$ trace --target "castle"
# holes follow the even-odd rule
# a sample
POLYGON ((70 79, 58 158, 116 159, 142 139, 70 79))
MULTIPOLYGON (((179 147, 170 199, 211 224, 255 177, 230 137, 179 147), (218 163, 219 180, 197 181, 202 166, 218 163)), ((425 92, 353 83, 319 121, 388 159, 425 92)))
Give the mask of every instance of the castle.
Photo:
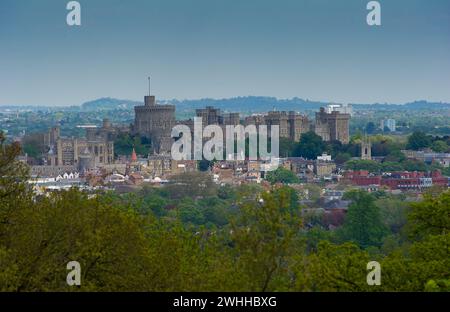
POLYGON ((156 103, 155 96, 148 95, 150 96, 145 96, 145 102, 144 106, 135 106, 135 122, 133 126, 133 133, 146 137, 151 140, 153 152, 159 154, 164 154, 170 152, 172 144, 171 131, 175 124, 175 105, 160 105, 156 103))
MULTIPOLYGON (((277 124, 279 128, 280 137, 298 142, 302 134, 312 130, 325 141, 339 141, 344 144, 349 144, 349 122, 351 114, 346 111, 342 113, 337 104, 326 108, 322 108, 316 114, 315 123, 312 125, 307 116, 298 113, 293 111, 288 112, 284 111, 271 111, 264 115, 255 115, 249 116, 242 120, 240 118, 239 113, 224 113, 220 109, 209 106, 208 107, 196 110, 196 116, 201 118, 203 126, 213 125, 217 125, 223 128, 228 125, 236 126, 242 123, 244 126, 251 125, 267 125, 270 134, 270 127, 277 124)), ((149 138, 152 144, 153 154, 169 154, 174 141, 171 137, 171 130, 177 124, 187 125, 193 133, 193 127, 194 123, 192 119, 179 121, 175 120, 175 105, 161 105, 156 103, 154 96, 145 96, 145 106, 135 106, 135 122, 133 128, 133 133, 149 138)))
POLYGON ((338 141, 344 144, 348 144, 350 139, 349 132, 349 122, 351 115, 348 113, 342 113, 337 110, 331 110, 327 113, 324 108, 320 108, 320 111, 316 113, 315 120, 314 130, 316 134, 322 137, 323 141, 338 141))

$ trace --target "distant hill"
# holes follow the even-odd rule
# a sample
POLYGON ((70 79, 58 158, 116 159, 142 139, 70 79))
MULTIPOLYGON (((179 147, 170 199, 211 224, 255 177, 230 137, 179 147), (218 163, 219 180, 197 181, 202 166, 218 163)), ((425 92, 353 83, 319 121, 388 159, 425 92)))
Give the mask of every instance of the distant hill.
MULTIPOLYGON (((250 96, 246 97, 240 97, 225 99, 211 99, 187 100, 161 100, 157 102, 161 104, 169 103, 175 105, 178 111, 190 111, 208 106, 213 106, 224 111, 235 112, 243 112, 248 113, 268 111, 275 109, 278 110, 292 110, 296 111, 309 110, 315 110, 330 103, 314 102, 298 98, 288 99, 278 99, 274 97, 267 97, 250 96)), ((131 109, 138 105, 143 105, 143 102, 110 98, 101 98, 96 100, 90 101, 82 104, 80 109, 89 111, 98 110, 131 109)))
MULTIPOLYGON (((217 107, 224 111, 233 112, 237 112, 247 114, 271 111, 271 110, 305 112, 310 115, 327 105, 336 103, 330 102, 323 102, 306 100, 298 98, 286 99, 279 99, 272 97, 264 97, 251 96, 247 97, 240 97, 225 99, 210 99, 188 100, 178 101, 180 100, 163 101, 166 103, 171 103, 177 106, 177 114, 187 114, 198 108, 209 106, 217 107)), ((362 110, 390 110, 394 111, 403 110, 445 110, 450 109, 450 103, 435 103, 424 101, 416 101, 411 103, 401 104, 352 104, 355 111, 362 110)))
POLYGON ((395 110, 402 109, 416 110, 425 109, 450 109, 450 103, 434 102, 429 102, 422 100, 404 104, 355 104, 354 107, 359 108, 367 109, 368 108, 385 109, 383 110, 397 109, 395 110))
POLYGON ((177 109, 186 110, 194 109, 209 106, 213 106, 225 111, 249 113, 270 111, 274 109, 278 110, 293 111, 316 110, 325 105, 330 104, 321 102, 304 100, 299 98, 287 99, 278 99, 274 97, 267 97, 250 96, 246 97, 240 97, 225 99, 211 99, 185 100, 181 101, 175 100, 169 101, 177 106, 177 109))
MULTIPOLYGON (((162 100, 157 102, 161 104, 170 103, 177 106, 177 112, 187 112, 208 106, 219 108, 224 111, 233 112, 250 113, 265 112, 273 110, 292 111, 317 111, 321 107, 331 104, 330 102, 311 101, 298 98, 286 99, 279 99, 272 97, 249 96, 247 97, 239 97, 224 99, 212 99, 208 98, 195 100, 162 100)), ((436 103, 424 101, 415 101, 415 102, 403 104, 353 104, 354 109, 359 110, 369 109, 392 110, 406 109, 409 110, 432 109, 450 109, 450 103, 436 103)), ((125 100, 110 98, 102 98, 81 104, 81 109, 90 111, 99 110, 109 110, 122 109, 131 110, 138 105, 143 105, 143 103, 138 101, 125 100)))
POLYGON ((127 100, 117 99, 111 98, 107 97, 109 98, 102 98, 84 103, 81 105, 81 109, 90 111, 93 110, 103 110, 126 109, 132 109, 135 107, 133 106, 142 105, 144 104, 142 102, 127 100))

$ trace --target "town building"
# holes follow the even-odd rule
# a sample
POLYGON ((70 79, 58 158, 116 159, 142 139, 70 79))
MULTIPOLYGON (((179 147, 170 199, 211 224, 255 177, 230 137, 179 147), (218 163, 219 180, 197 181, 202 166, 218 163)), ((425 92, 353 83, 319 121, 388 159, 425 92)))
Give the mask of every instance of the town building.
POLYGON ((361 186, 383 186, 393 190, 405 190, 403 191, 411 190, 420 191, 428 188, 434 186, 448 187, 449 183, 449 178, 442 175, 439 169, 430 173, 420 172, 398 172, 386 173, 382 175, 371 174, 367 171, 361 170, 359 171, 349 171, 344 174, 345 179, 354 185, 361 186))
POLYGON ((333 112, 338 112, 344 114, 348 114, 351 116, 353 116, 353 108, 351 104, 329 104, 331 105, 327 105, 326 110, 327 113, 330 114, 333 112))
POLYGON ((331 156, 332 155, 323 154, 322 156, 318 156, 314 164, 314 172, 316 176, 320 178, 327 177, 331 176, 331 175, 336 169, 336 164, 332 161, 331 156))
POLYGON ((42 137, 43 143, 49 150, 44 153, 42 163, 31 166, 31 171, 32 175, 52 177, 65 172, 76 171, 82 173, 96 167, 101 167, 114 164, 114 129, 106 118, 102 127, 98 128, 95 127, 86 129, 86 138, 74 138, 62 137, 59 126, 53 127, 46 133, 42 137))
POLYGON ((394 119, 384 119, 386 120, 381 120, 381 128, 383 131, 387 130, 391 132, 395 132, 396 130, 396 120, 394 119))
POLYGON ((428 164, 437 164, 445 168, 446 168, 450 167, 450 153, 437 153, 430 151, 422 151, 406 150, 402 150, 402 153, 409 159, 417 160, 422 161, 428 164))

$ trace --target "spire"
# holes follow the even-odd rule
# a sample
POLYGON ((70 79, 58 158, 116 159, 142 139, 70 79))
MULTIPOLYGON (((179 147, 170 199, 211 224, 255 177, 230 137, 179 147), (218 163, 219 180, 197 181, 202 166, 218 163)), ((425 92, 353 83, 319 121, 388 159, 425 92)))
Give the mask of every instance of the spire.
POLYGON ((136 162, 137 161, 137 157, 134 147, 133 149, 131 159, 132 162, 136 162))
POLYGON ((151 96, 151 79, 149 75, 148 80, 148 89, 149 87, 148 92, 149 90, 148 96, 151 96))

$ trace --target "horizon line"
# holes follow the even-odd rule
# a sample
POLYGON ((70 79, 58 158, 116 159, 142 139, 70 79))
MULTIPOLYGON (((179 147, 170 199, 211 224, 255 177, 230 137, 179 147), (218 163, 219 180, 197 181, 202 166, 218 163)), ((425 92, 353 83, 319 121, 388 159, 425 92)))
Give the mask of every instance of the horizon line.
MULTIPOLYGON (((158 102, 173 102, 200 101, 208 100, 217 101, 230 100, 242 98, 267 98, 274 99, 277 101, 287 101, 300 100, 305 102, 309 102, 313 104, 317 103, 321 103, 330 105, 334 104, 353 105, 390 105, 401 106, 414 103, 423 102, 433 104, 437 104, 450 105, 450 101, 432 101, 421 99, 416 100, 402 103, 384 102, 384 103, 379 102, 365 103, 342 103, 337 101, 333 101, 315 100, 307 99, 295 96, 290 98, 281 98, 273 96, 253 95, 249 95, 245 96, 235 96, 224 98, 214 98, 210 97, 187 99, 188 98, 182 99, 173 98, 171 99, 162 99, 158 102)), ((110 99, 110 100, 123 101, 140 103, 144 103, 144 101, 136 100, 132 99, 128 99, 105 96, 106 97, 101 97, 91 100, 86 101, 80 104, 59 105, 43 104, 0 104, 0 107, 38 107, 55 108, 62 107, 60 108, 80 107, 87 103, 103 100, 110 99)))

